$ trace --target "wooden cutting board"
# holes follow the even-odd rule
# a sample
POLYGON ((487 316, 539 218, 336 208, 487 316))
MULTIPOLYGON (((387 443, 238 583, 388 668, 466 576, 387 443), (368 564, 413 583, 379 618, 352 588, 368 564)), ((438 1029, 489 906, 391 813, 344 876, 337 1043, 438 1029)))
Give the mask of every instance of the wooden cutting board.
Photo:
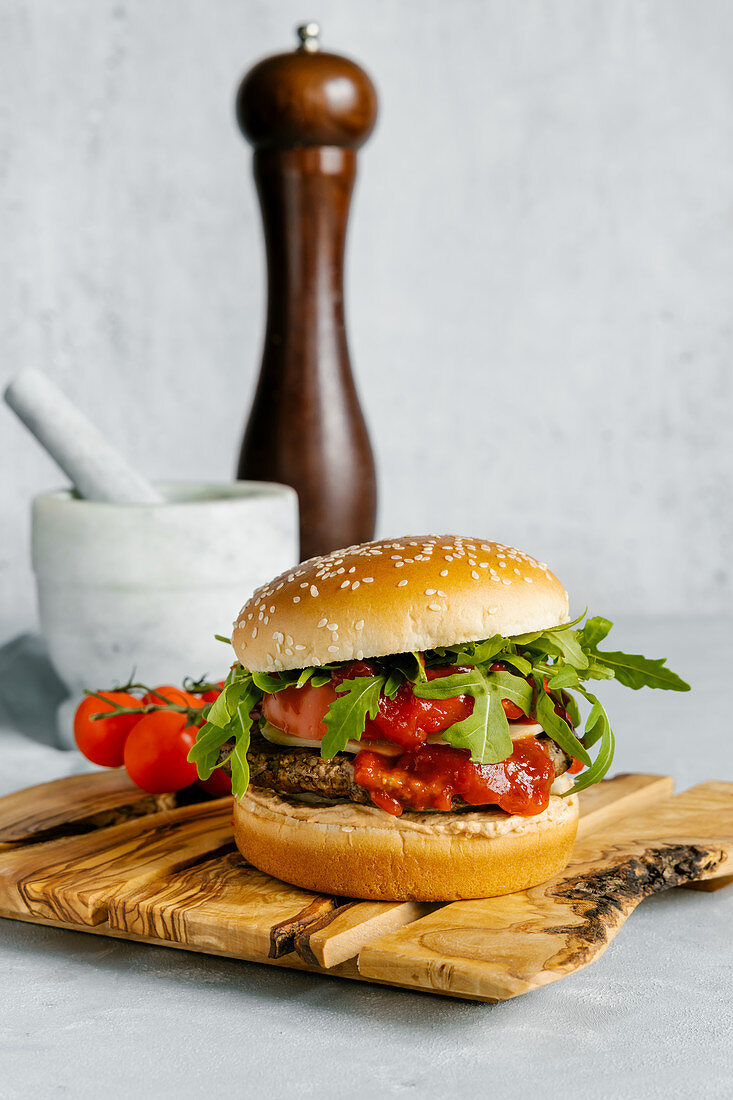
POLYGON ((670 777, 622 774, 582 793, 578 837, 570 866, 551 881, 529 891, 500 898, 437 905, 365 902, 316 894, 276 881, 247 864, 233 846, 229 798, 181 806, 168 796, 156 800, 135 788, 121 771, 107 771, 44 784, 0 799, 0 916, 76 930, 485 1001, 504 1000, 556 980, 598 959, 634 907, 647 895, 673 886, 694 884, 714 888, 733 882, 733 783, 706 783, 675 797, 670 777))

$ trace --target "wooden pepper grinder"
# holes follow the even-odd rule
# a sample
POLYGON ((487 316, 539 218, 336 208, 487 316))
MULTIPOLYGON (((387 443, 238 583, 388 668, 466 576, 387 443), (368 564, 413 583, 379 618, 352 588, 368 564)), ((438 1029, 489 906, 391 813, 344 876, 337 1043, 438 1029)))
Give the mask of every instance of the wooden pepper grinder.
POLYGON ((367 74, 350 59, 320 50, 316 23, 298 27, 299 49, 264 59, 246 74, 237 93, 237 117, 241 130, 254 147, 254 174, 263 216, 268 272, 268 300, 265 342, 260 375, 241 449, 237 477, 281 482, 295 487, 299 497, 301 559, 373 538, 376 513, 376 483, 373 455, 351 372, 344 319, 343 266, 347 219, 356 170, 356 151, 372 132, 377 114, 376 92, 367 74))

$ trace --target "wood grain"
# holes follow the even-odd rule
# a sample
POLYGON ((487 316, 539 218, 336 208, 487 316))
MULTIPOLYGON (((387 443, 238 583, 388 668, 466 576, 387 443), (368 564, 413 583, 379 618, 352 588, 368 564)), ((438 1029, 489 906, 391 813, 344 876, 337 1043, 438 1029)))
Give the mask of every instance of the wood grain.
POLYGON ((510 998, 555 981, 599 958, 635 906, 647 895, 692 880, 730 873, 733 862, 733 784, 707 783, 579 841, 568 869, 548 882, 527 892, 491 899, 454 903, 364 947, 359 956, 359 970, 365 977, 411 983, 420 988, 493 1001, 510 998))
POLYGON ((25 789, 0 798, 0 851, 19 844, 36 842, 54 837, 86 832, 173 807, 174 795, 148 795, 133 783, 122 768, 64 778, 25 789))
POLYGON ((576 843, 587 836, 644 810, 672 796, 674 792, 674 783, 671 777, 642 774, 632 774, 622 773, 583 791, 579 796, 579 823, 576 843))
POLYGON ((85 925, 94 925, 106 919, 109 901, 117 890, 158 878, 164 874, 196 863, 222 849, 233 847, 230 798, 149 815, 144 818, 84 835, 49 841, 42 844, 22 847, 0 854, 0 910, 47 917, 85 925))
POLYGON ((705 873, 731 876, 728 840, 717 850, 709 833, 711 820, 733 837, 731 784, 708 784, 673 799, 669 777, 628 775, 611 779, 581 795, 581 825, 572 864, 565 874, 525 895, 431 907, 414 903, 374 903, 317 895, 277 881, 250 867, 232 847, 230 799, 141 816, 110 826, 117 813, 144 813, 144 799, 119 774, 107 772, 60 781, 0 800, 0 824, 13 839, 0 855, 0 915, 203 952, 481 1000, 504 998, 556 979, 597 958, 641 896, 705 873), (679 835, 682 826, 695 835, 679 835))
POLYGON ((279 958, 293 951, 296 935, 306 926, 337 906, 336 899, 323 897, 273 879, 247 864, 238 852, 230 852, 196 865, 145 881, 138 880, 117 890, 108 905, 109 927, 135 935, 163 939, 242 957, 266 959, 279 958))

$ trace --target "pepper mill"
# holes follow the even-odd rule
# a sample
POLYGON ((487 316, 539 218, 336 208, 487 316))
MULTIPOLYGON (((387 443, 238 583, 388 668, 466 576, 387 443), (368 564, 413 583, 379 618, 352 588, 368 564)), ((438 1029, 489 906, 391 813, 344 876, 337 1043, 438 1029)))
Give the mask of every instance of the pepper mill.
POLYGON ((301 45, 294 51, 265 58, 247 73, 238 90, 236 108, 240 129, 254 147, 253 168, 263 218, 268 277, 266 334, 260 374, 239 457, 237 478, 283 482, 297 490, 300 508, 300 551, 302 559, 373 538, 376 514, 376 483, 373 454, 351 371, 344 318, 343 271, 347 219, 356 170, 356 150, 367 140, 375 124, 377 111, 376 90, 366 73, 354 61, 320 50, 318 25, 309 23, 297 29, 301 45))

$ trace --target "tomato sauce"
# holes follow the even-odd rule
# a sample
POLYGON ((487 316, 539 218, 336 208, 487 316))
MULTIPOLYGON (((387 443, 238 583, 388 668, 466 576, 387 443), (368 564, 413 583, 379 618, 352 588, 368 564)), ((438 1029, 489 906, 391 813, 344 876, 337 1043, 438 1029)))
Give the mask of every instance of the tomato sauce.
POLYGON ((445 745, 423 745, 392 759, 366 749, 358 753, 354 762, 355 781, 368 791, 373 802, 381 809, 398 817, 406 809, 417 811, 431 809, 447 811, 451 809, 453 797, 457 796, 470 805, 495 805, 511 814, 535 815, 547 808, 554 772, 552 761, 542 744, 530 736, 514 741, 512 755, 500 763, 484 765, 471 762, 469 751, 445 745))

